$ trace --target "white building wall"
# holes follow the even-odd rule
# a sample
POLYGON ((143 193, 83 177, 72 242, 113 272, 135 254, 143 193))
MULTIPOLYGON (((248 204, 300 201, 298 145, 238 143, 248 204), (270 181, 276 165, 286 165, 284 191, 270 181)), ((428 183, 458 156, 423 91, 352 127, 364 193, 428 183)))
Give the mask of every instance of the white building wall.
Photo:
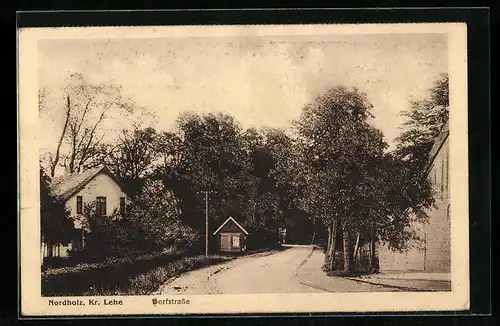
POLYGON ((434 162, 429 175, 431 183, 433 187, 436 207, 425 211, 429 218, 429 223, 425 225, 426 239, 426 271, 433 272, 450 272, 451 264, 451 237, 449 189, 449 144, 447 139, 444 143, 434 162))
MULTIPOLYGON (((67 200, 66 205, 74 222, 74 227, 77 229, 82 229, 82 222, 83 216, 77 215, 77 197, 82 195, 82 210, 84 210, 85 205, 97 200, 97 197, 106 197, 106 211, 107 215, 111 215, 115 209, 119 210, 120 206, 120 197, 124 197, 127 204, 131 202, 127 195, 123 192, 118 184, 106 173, 101 173, 97 175, 77 193, 67 200)), ((68 257, 69 253, 72 249, 72 245, 71 243, 66 246, 60 245, 55 245, 53 248, 53 252, 54 256, 63 257, 68 257)), ((42 243, 42 257, 47 256, 47 246, 42 243)))
MULTIPOLYGON (((66 205, 70 212, 70 216, 77 216, 77 197, 82 196, 83 203, 82 208, 84 209, 85 205, 96 201, 97 197, 106 197, 106 211, 108 215, 112 215, 114 209, 119 210, 120 204, 120 197, 125 197, 128 204, 129 200, 127 196, 120 187, 110 176, 105 173, 100 173, 93 179, 82 189, 68 200, 66 205)), ((75 219, 75 228, 81 228, 80 218, 75 219)))
MULTIPOLYGON (((411 241, 408 245, 407 250, 400 252, 389 249, 388 245, 384 243, 379 243, 378 249, 379 267, 382 272, 395 271, 424 271, 425 265, 425 258, 424 243, 421 241, 411 241)), ((425 236, 422 225, 417 224, 412 227, 417 231, 418 236, 423 239, 425 236)))

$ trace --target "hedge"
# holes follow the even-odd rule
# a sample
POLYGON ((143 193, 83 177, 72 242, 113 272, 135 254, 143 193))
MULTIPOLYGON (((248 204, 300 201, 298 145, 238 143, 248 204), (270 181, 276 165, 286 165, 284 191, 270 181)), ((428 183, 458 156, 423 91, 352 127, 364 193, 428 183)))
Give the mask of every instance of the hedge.
POLYGON ((51 268, 42 272, 42 285, 41 283, 42 296, 80 296, 95 287, 103 289, 110 289, 115 288, 127 283, 129 278, 146 272, 159 266, 166 265, 185 256, 185 253, 180 251, 173 251, 169 252, 155 253, 141 256, 134 259, 128 258, 111 258, 99 263, 84 263, 76 266, 57 268, 51 268))

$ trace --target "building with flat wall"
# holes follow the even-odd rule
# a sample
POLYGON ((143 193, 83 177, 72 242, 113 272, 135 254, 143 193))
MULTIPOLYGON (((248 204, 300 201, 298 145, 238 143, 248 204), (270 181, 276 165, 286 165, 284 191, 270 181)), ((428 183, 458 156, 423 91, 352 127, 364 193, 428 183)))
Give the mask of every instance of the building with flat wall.
POLYGON ((421 239, 422 240, 411 243, 409 250, 402 253, 391 251, 384 243, 379 243, 378 250, 379 265, 381 271, 415 271, 436 273, 441 272, 449 273, 451 268, 451 239, 450 224, 449 175, 449 128, 446 124, 438 136, 429 154, 429 159, 426 170, 426 175, 434 190, 435 206, 418 214, 424 214, 428 216, 428 223, 412 225, 421 239))
POLYGON ((57 244, 53 246, 52 250, 49 250, 48 246, 42 239, 41 250, 42 259, 50 254, 55 257, 68 257, 71 251, 79 251, 84 249, 86 235, 89 231, 84 227, 84 208, 86 203, 95 202, 98 213, 104 216, 112 216, 115 212, 120 215, 124 215, 126 205, 130 203, 130 199, 119 180, 113 175, 107 167, 102 166, 92 169, 88 169, 81 173, 68 174, 58 177, 52 178, 51 183, 51 191, 52 195, 65 201, 66 206, 73 221, 74 229, 72 239, 68 245, 57 244))

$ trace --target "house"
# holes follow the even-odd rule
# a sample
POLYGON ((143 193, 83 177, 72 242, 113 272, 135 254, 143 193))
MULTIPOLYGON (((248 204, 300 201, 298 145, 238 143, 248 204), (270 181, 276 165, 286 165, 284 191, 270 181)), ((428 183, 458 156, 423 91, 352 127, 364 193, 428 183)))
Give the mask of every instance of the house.
MULTIPOLYGON (((72 241, 66 246, 62 245, 55 245, 52 251, 54 256, 63 257, 67 257, 70 251, 75 251, 82 250, 85 245, 85 235, 88 231, 83 222, 84 205, 95 201, 97 211, 104 216, 113 214, 115 210, 122 215, 125 213, 125 207, 130 201, 129 197, 126 193, 123 186, 120 182, 110 171, 107 167, 102 166, 86 170, 81 173, 74 173, 52 178, 50 186, 52 195, 65 201, 66 205, 74 224, 75 230, 72 241)), ((48 253, 47 246, 42 240, 42 257, 46 257, 48 253)))
POLYGON ((449 128, 446 124, 436 139, 434 144, 430 151, 427 166, 425 171, 434 191, 435 207, 417 213, 428 215, 428 223, 413 225, 422 241, 413 243, 410 249, 406 252, 400 253, 391 251, 383 244, 379 246, 378 251, 379 264, 381 271, 400 271, 441 272, 449 273, 451 268, 450 215, 449 184, 449 128))
POLYGON ((234 218, 230 216, 225 222, 221 224, 219 228, 213 233, 214 236, 218 235, 218 243, 220 251, 225 252, 241 252, 246 250, 247 237, 249 234, 234 218))

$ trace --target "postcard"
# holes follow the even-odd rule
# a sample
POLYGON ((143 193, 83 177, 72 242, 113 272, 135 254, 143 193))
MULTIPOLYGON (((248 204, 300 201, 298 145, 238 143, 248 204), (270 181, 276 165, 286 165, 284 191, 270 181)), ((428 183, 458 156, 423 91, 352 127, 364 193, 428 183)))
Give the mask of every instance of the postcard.
POLYGON ((408 24, 245 25, 23 28, 18 31, 18 60, 20 290, 22 316, 75 316, 377 312, 415 312, 468 310, 469 306, 469 282, 467 84, 467 25, 458 23, 408 24))

